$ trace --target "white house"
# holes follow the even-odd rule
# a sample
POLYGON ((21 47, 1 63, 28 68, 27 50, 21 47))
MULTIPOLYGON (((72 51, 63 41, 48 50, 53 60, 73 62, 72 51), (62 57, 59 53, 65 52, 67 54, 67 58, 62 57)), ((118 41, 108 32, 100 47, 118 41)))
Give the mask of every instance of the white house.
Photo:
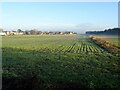
POLYGON ((3 32, 0 32, 0 36, 3 36, 7 34, 3 32))

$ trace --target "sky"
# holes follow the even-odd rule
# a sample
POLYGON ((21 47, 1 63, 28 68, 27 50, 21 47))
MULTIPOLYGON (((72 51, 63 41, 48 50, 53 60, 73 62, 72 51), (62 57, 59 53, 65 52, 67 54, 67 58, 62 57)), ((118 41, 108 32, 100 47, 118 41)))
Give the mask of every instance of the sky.
POLYGON ((35 29, 43 31, 71 31, 79 33, 84 33, 87 31, 98 31, 110 28, 118 27, 118 3, 116 2, 2 2, 0 3, 2 22, 0 28, 4 29, 5 30, 18 30, 16 29, 28 30, 35 29))

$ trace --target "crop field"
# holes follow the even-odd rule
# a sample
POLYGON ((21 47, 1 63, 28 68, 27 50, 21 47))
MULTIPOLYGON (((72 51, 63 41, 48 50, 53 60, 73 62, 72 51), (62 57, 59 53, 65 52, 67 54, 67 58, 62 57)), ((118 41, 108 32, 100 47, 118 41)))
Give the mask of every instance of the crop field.
POLYGON ((84 35, 23 35, 19 35, 17 36, 2 36, 2 55, 3 61, 2 59, 3 73, 3 90, 27 90, 25 89, 34 90, 39 90, 43 89, 43 90, 70 89, 79 89, 81 88, 86 89, 93 88, 91 89, 108 88, 113 88, 120 89, 119 85, 120 81, 119 78, 120 68, 119 70, 120 57, 114 55, 108 52, 86 36, 84 35))
POLYGON ((61 38, 60 34, 59 36, 54 35, 56 36, 49 36, 45 35, 47 36, 22 36, 18 37, 14 36, 9 38, 9 35, 8 37, 4 37, 2 40, 7 42, 3 42, 3 47, 15 48, 20 49, 35 50, 37 50, 43 52, 49 51, 50 52, 67 52, 80 53, 82 52, 84 53, 97 52, 95 53, 100 52, 104 52, 104 50, 102 49, 90 40, 85 38, 87 37, 83 36, 75 36, 77 35, 73 36, 74 35, 70 36, 69 35, 63 36, 61 38))

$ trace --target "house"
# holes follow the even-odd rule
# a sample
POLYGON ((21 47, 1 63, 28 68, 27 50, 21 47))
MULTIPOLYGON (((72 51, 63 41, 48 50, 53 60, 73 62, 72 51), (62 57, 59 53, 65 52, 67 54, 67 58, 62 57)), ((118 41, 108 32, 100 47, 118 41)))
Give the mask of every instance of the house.
POLYGON ((64 34, 64 32, 60 32, 60 34, 64 34))
POLYGON ((71 34, 73 34, 73 32, 68 33, 71 34))
POLYGON ((25 33, 23 32, 17 32, 16 35, 23 35, 25 33))
POLYGON ((49 36, 50 35, 56 34, 53 32, 49 32, 49 36))
POLYGON ((55 34, 60 34, 62 32, 55 32, 55 34))
POLYGON ((42 32, 41 35, 44 34, 49 34, 49 32, 42 32))
POLYGON ((25 31, 24 34, 26 35, 30 35, 32 33, 29 31, 25 31))
POLYGON ((10 31, 5 31, 3 32, 7 35, 10 35, 10 31))
POLYGON ((7 34, 4 32, 0 32, 0 36, 5 36, 7 34))

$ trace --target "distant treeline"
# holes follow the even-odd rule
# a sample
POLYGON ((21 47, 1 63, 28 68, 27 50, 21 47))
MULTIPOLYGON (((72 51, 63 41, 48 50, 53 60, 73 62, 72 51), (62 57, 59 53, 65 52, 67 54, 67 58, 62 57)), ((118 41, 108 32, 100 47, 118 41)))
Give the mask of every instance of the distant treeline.
POLYGON ((120 28, 112 28, 114 29, 109 29, 102 31, 87 31, 86 34, 89 35, 116 35, 120 36, 120 28))

